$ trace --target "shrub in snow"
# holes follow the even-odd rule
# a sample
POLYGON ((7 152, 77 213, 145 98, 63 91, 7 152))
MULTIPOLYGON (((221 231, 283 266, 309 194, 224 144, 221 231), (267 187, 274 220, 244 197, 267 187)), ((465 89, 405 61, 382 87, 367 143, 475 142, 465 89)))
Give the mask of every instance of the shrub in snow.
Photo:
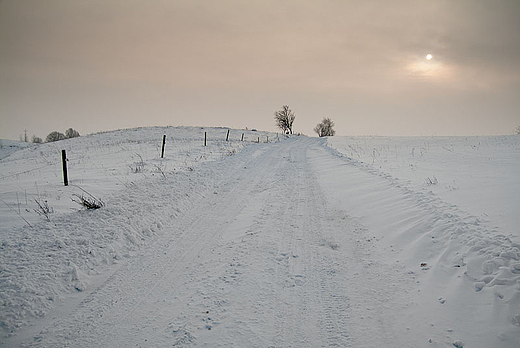
POLYGON ((161 174, 163 178, 166 178, 166 174, 164 173, 164 169, 165 167, 161 165, 154 164, 155 169, 154 172, 157 173, 161 174))
POLYGON ((71 198, 73 202, 77 203, 88 209, 98 209, 104 206, 104 202, 90 195, 89 197, 84 197, 86 196, 74 194, 75 199, 71 198))
POLYGON ((47 201, 46 200, 42 200, 39 198, 34 199, 38 207, 38 208, 34 210, 37 213, 41 216, 43 216, 48 220, 46 221, 50 221, 50 215, 54 212, 53 208, 49 206, 47 201))
POLYGON ((49 133, 46 138, 46 142, 53 142, 66 139, 66 137, 63 133, 56 131, 52 131, 54 132, 49 133))
POLYGON ((95 197, 91 194, 82 188, 78 186, 75 187, 77 187, 87 195, 87 196, 75 194, 72 195, 76 198, 71 198, 72 201, 79 204, 84 207, 88 209, 98 209, 104 206, 104 202, 101 200, 95 197))
POLYGON ((46 142, 52 142, 66 139, 71 138, 79 137, 80 136, 79 132, 73 129, 74 128, 70 128, 65 131, 65 134, 62 133, 57 131, 54 131, 48 134, 46 138, 46 142))
POLYGON ((34 143, 43 143, 43 142, 42 138, 38 137, 34 135, 33 134, 31 141, 34 143))
POLYGON ((438 183, 438 181, 436 177, 434 175, 432 178, 428 177, 425 179, 426 183, 426 184, 431 185, 437 185, 438 183))
POLYGON ((131 171, 135 174, 142 173, 144 170, 144 164, 143 162, 140 162, 136 163, 132 166, 130 166, 131 171))
POLYGON ((66 138, 73 138, 78 137, 80 136, 79 132, 73 129, 74 128, 70 128, 66 130, 65 133, 66 138))
POLYGON ((139 158, 140 160, 132 165, 131 164, 130 168, 134 174, 135 172, 135 174, 144 172, 145 163, 141 155, 137 154, 136 154, 139 158))

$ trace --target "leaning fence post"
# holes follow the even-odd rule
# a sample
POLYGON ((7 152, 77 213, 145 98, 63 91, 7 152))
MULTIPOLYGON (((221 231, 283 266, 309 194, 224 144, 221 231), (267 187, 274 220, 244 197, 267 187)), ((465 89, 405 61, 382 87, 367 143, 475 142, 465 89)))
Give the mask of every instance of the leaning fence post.
POLYGON ((67 162, 66 155, 66 150, 62 150, 62 154, 63 172, 64 186, 68 186, 68 180, 67 169, 66 160, 67 162))
POLYGON ((165 143, 166 139, 166 135, 163 135, 162 148, 161 154, 161 158, 165 157, 164 156, 165 143))
POLYGON ((207 137, 206 132, 204 132, 204 146, 206 146, 206 139, 207 137))
POLYGON ((242 133, 241 141, 243 141, 244 137, 244 133, 242 133))
POLYGON ((229 137, 230 130, 229 129, 227 130, 226 141, 228 141, 229 137))
POLYGON ((259 136, 257 142, 257 143, 261 142, 259 140, 259 136))

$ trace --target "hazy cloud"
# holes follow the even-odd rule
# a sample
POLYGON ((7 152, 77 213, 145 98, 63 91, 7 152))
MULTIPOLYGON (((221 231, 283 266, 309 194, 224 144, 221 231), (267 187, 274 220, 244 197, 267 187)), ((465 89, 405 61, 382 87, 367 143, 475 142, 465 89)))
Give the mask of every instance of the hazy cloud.
POLYGON ((508 1, 196 1, 48 1, 42 2, 5 0, 0 3, 0 96, 1 137, 14 137, 34 118, 47 118, 52 131, 60 119, 74 114, 72 126, 82 133, 107 128, 148 124, 220 124, 238 127, 254 124, 267 129, 274 129, 271 114, 284 103, 290 104, 297 113, 296 127, 309 134, 316 123, 325 115, 335 120, 339 134, 454 134, 507 132, 520 123, 518 94, 520 85, 520 1, 508 1), (450 125, 428 125, 429 117, 450 115, 450 125), (471 131, 467 127, 469 114, 480 121, 471 131), (427 53, 434 54, 431 61, 424 60, 427 53), (487 110, 494 110, 493 117, 487 116, 487 110))

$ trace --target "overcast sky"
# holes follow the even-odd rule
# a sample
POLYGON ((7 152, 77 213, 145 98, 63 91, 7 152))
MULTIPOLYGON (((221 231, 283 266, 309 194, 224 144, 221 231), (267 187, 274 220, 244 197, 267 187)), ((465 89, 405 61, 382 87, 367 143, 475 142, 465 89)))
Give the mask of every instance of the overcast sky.
POLYGON ((51 131, 72 127, 82 134, 106 130, 151 125, 222 126, 276 130, 273 115, 285 103, 296 113, 294 131, 312 135, 314 126, 325 116, 335 120, 338 135, 456 135, 511 134, 520 123, 520 0, 383 1, 311 0, 304 1, 238 0, 101 0, 97 1, 81 0, 0 0, 0 138, 18 139, 24 129, 43 138, 51 131))

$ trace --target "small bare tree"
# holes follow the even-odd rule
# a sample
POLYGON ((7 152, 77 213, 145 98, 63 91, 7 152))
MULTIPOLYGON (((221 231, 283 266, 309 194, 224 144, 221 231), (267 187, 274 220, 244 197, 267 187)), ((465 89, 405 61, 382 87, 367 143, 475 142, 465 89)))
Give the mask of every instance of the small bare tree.
POLYGON ((520 135, 520 127, 519 125, 516 129, 516 134, 519 135, 520 135))
POLYGON ((295 119, 295 116, 293 111, 287 105, 283 105, 281 110, 275 112, 274 114, 277 127, 281 129, 284 133, 289 134, 293 134, 292 131, 292 126, 295 119))
POLYGON ((314 129, 314 130, 318 135, 319 137, 330 136, 334 136, 336 131, 332 128, 334 127, 334 122, 329 118, 324 118, 321 123, 317 124, 317 125, 314 129))
POLYGON ((39 137, 38 137, 35 135, 33 135, 31 140, 33 144, 34 143, 39 143, 37 144, 43 143, 43 140, 39 137))

